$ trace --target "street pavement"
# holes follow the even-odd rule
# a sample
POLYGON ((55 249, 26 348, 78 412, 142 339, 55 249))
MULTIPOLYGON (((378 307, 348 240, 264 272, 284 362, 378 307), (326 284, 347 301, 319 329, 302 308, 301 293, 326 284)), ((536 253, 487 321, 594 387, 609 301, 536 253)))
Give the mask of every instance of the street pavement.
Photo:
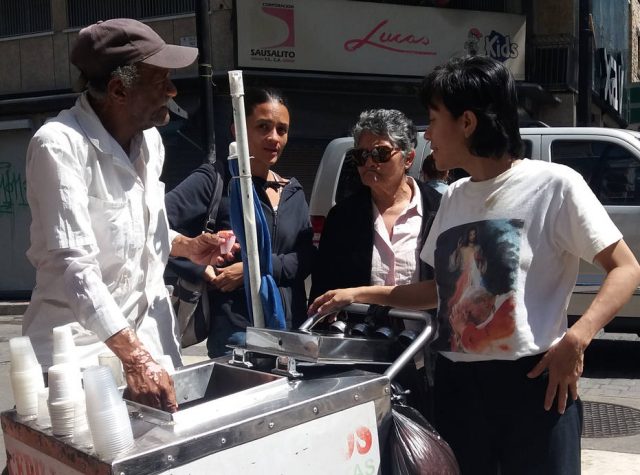
MULTIPOLYGON (((601 333, 591 346, 586 356, 585 372, 580 382, 579 392, 583 401, 591 401, 640 410, 640 339, 637 335, 607 334, 601 333), (614 357, 615 371, 605 364, 603 354, 614 357)), ((582 474, 587 475, 600 475, 612 473, 619 475, 640 474, 640 433, 630 436, 582 438, 582 474)), ((7 303, 0 302, 0 388, 0 411, 6 411, 14 406, 9 376, 10 367, 8 340, 21 334, 21 315, 12 315, 7 303)), ((206 345, 200 344, 185 350, 185 363, 192 363, 206 358, 206 345)), ((5 466, 6 458, 3 439, 0 439, 0 468, 5 466)), ((13 306, 20 311, 22 306, 13 306)))

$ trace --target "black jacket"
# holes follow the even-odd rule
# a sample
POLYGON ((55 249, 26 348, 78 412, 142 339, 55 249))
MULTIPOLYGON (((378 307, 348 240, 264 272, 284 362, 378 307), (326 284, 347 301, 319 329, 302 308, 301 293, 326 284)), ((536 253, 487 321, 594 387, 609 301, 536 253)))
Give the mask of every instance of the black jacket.
MULTIPOLYGON (((273 273, 273 277, 279 288, 288 326, 295 325, 304 320, 306 315, 306 296, 304 281, 311 271, 315 249, 312 243, 312 231, 309 219, 308 207, 302 187, 295 178, 291 178, 282 190, 277 212, 273 210, 266 195, 264 180, 254 176, 253 181, 271 234, 273 273)), ((197 169, 175 188, 168 193, 165 198, 168 218, 171 228, 188 236, 195 236, 201 232, 214 186, 214 173, 209 165, 203 165, 197 169)), ((228 318, 235 327, 244 328, 250 324, 244 287, 240 287, 233 292, 225 293, 214 290, 210 292, 212 323, 221 318, 228 318)), ((199 266, 183 259, 172 259, 169 263, 169 269, 182 277, 195 281, 200 278, 204 271, 204 266, 199 266)), ((215 230, 230 229, 229 200, 227 193, 223 193, 216 219, 215 230)))
MULTIPOLYGON (((165 204, 170 228, 188 237, 195 237, 201 233, 208 218, 207 212, 215 186, 223 186, 222 178, 216 169, 217 165, 203 164, 195 170, 173 189, 165 195, 165 204)), ((206 266, 195 264, 186 259, 170 257, 165 274, 165 280, 171 284, 177 275, 194 283, 200 282, 206 266)), ((229 216, 223 217, 217 212, 215 230, 231 229, 229 216)))
MULTIPOLYGON (((331 289, 345 288, 370 285, 371 279, 371 266, 374 238, 374 225, 371 193, 369 187, 364 187, 355 194, 336 204, 329 212, 322 233, 316 263, 312 275, 311 300, 331 289)), ((421 193, 423 205, 423 219, 418 244, 420 250, 423 246, 440 203, 441 195, 432 188, 417 181, 421 193)), ((433 278, 433 269, 424 262, 419 261, 419 276, 421 280, 433 278)))

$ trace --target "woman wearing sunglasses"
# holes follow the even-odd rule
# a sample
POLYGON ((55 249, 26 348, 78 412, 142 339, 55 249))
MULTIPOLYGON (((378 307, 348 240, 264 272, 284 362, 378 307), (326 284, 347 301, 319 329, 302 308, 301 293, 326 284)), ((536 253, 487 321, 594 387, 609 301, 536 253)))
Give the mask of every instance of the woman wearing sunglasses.
POLYGON ((397 285, 432 278, 432 269, 418 258, 440 202, 440 193, 407 175, 415 157, 416 130, 412 122, 401 111, 378 109, 363 111, 352 131, 355 146, 344 158, 353 162, 364 187, 334 206, 329 212, 320 241, 318 258, 312 276, 311 300, 331 289, 369 285, 397 285))

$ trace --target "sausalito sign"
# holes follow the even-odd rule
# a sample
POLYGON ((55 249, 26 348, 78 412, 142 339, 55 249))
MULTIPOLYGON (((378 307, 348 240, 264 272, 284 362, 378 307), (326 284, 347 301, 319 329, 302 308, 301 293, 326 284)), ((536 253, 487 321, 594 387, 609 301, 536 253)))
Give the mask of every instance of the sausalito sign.
POLYGON ((488 55, 502 61, 512 72, 516 79, 525 79, 525 39, 526 21, 524 16, 501 13, 330 0, 294 0, 282 1, 236 0, 237 14, 237 63, 239 67, 420 77, 451 57, 472 54, 488 55))

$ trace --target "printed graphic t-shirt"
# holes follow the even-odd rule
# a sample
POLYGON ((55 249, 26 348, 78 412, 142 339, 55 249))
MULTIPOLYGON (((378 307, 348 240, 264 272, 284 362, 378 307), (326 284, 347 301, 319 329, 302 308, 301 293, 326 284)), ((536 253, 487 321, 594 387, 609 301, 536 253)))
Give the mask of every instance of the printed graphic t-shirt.
POLYGON ((623 237, 582 177, 566 166, 531 160, 524 160, 493 179, 475 183, 468 178, 454 182, 445 193, 428 238, 421 253, 421 259, 434 267, 438 292, 439 336, 435 344, 444 356, 454 361, 477 361, 495 359, 511 360, 544 352, 562 338, 567 328, 566 312, 571 294, 576 282, 580 258, 590 262, 599 252, 623 237))

